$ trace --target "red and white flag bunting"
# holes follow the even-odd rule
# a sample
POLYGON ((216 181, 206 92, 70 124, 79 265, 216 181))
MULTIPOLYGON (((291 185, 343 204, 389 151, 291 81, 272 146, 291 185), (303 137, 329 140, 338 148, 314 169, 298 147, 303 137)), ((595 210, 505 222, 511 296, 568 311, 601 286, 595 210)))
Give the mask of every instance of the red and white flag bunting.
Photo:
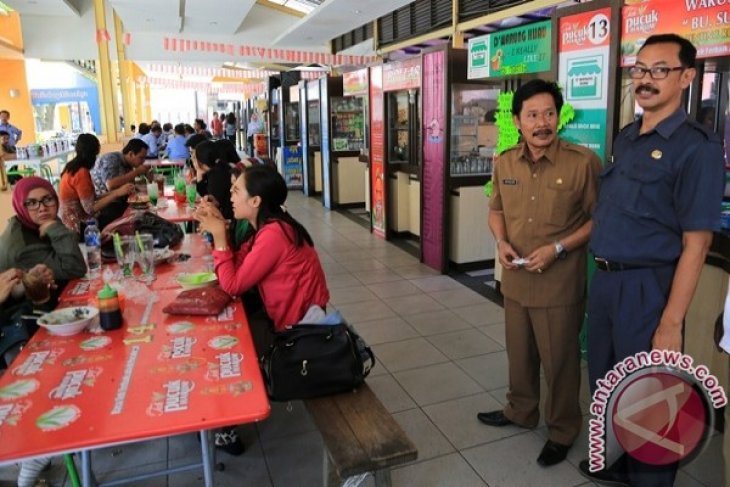
POLYGON ((206 41, 182 39, 171 37, 163 37, 163 49, 167 51, 191 52, 210 52, 226 54, 232 57, 237 55, 241 57, 257 57, 263 59, 302 63, 317 63, 331 65, 364 65, 374 62, 379 58, 372 56, 337 55, 318 52, 268 48, 255 46, 226 44, 206 41))

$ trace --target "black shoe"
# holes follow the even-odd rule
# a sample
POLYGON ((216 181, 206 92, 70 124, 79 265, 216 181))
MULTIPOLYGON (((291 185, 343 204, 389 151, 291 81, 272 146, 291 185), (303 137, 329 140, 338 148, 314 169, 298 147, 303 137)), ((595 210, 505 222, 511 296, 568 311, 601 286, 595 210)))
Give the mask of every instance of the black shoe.
POLYGON ((496 410, 498 411, 485 412, 481 412, 476 415, 479 421, 490 426, 499 427, 514 424, 510 419, 505 416, 502 410, 496 410))
POLYGON ((234 427, 227 428, 222 428, 214 433, 215 439, 215 446, 221 450, 231 455, 238 456, 242 454, 245 449, 243 444, 239 438, 234 427))
POLYGON ((545 444, 540 454, 537 459, 538 464, 544 467, 555 465, 565 460, 568 452, 572 445, 564 445, 548 440, 545 444))
POLYGON ((599 484, 617 487, 629 487, 630 485, 628 476, 624 473, 611 468, 600 470, 592 473, 589 469, 589 460, 584 460, 580 462, 579 467, 580 473, 585 477, 599 484))

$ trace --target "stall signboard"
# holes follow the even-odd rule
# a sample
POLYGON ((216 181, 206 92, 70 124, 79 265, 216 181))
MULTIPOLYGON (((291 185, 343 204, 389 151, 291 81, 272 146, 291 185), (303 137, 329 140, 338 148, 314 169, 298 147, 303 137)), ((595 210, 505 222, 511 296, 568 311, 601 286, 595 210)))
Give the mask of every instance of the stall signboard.
POLYGON ((424 132, 422 184, 422 217, 421 240, 423 263, 439 271, 445 268, 445 230, 444 225, 446 203, 445 199, 446 155, 443 130, 446 125, 446 100, 445 77, 446 61, 445 51, 436 51, 424 55, 423 87, 422 91, 424 132))
POLYGON ((621 66, 632 66, 635 62, 638 51, 648 37, 654 34, 675 33, 690 40, 697 49, 697 58, 717 57, 730 55, 730 3, 723 0, 632 0, 622 7, 621 66))
POLYGON ((370 69, 370 118, 371 124, 370 139, 371 167, 370 174, 371 182, 370 186, 371 192, 371 223, 373 234, 385 238, 387 213, 386 198, 386 190, 387 176, 385 172, 385 147, 384 143, 385 127, 383 77, 383 66, 377 66, 370 69))
POLYGON ((468 46, 468 78, 473 79, 526 74, 546 71, 550 71, 551 55, 551 20, 529 24, 470 39, 468 46))
POLYGON ((561 133, 560 137, 593 150, 602 161, 605 157, 609 72, 611 27, 611 8, 606 8, 559 18, 559 82, 562 88, 565 101, 574 107, 576 117, 567 124, 561 133))
POLYGON ((368 68, 364 68, 356 71, 345 73, 343 75, 343 92, 345 96, 363 96, 367 95, 368 89, 368 68))
POLYGON ((385 64, 382 66, 383 77, 383 91, 395 91, 407 89, 416 89, 420 88, 421 80, 421 57, 417 57, 385 64))
POLYGON ((288 188, 293 189, 301 189, 303 184, 302 163, 302 151, 301 147, 295 145, 293 146, 284 146, 283 157, 283 174, 288 188))

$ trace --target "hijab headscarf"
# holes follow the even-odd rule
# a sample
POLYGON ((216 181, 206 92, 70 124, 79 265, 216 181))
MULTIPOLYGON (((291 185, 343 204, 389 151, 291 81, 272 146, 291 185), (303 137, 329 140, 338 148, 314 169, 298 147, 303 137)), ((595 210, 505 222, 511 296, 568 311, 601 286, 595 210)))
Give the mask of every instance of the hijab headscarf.
POLYGON ((28 197, 29 193, 35 189, 40 188, 46 189, 58 202, 58 195, 50 182, 40 177, 33 176, 21 178, 16 184, 13 190, 12 205, 17 218, 23 226, 37 231, 40 226, 33 222, 29 210, 25 207, 24 203, 28 197))

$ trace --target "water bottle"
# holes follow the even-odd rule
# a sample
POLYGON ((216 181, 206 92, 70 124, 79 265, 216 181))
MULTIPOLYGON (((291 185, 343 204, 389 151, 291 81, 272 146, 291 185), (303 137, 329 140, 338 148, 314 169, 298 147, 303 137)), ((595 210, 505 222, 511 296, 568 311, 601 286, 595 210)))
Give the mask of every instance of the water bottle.
POLYGON ((84 237, 86 249, 88 272, 89 279, 97 278, 100 274, 101 264, 101 251, 100 247, 101 243, 101 236, 95 219, 89 219, 84 233, 84 237))

